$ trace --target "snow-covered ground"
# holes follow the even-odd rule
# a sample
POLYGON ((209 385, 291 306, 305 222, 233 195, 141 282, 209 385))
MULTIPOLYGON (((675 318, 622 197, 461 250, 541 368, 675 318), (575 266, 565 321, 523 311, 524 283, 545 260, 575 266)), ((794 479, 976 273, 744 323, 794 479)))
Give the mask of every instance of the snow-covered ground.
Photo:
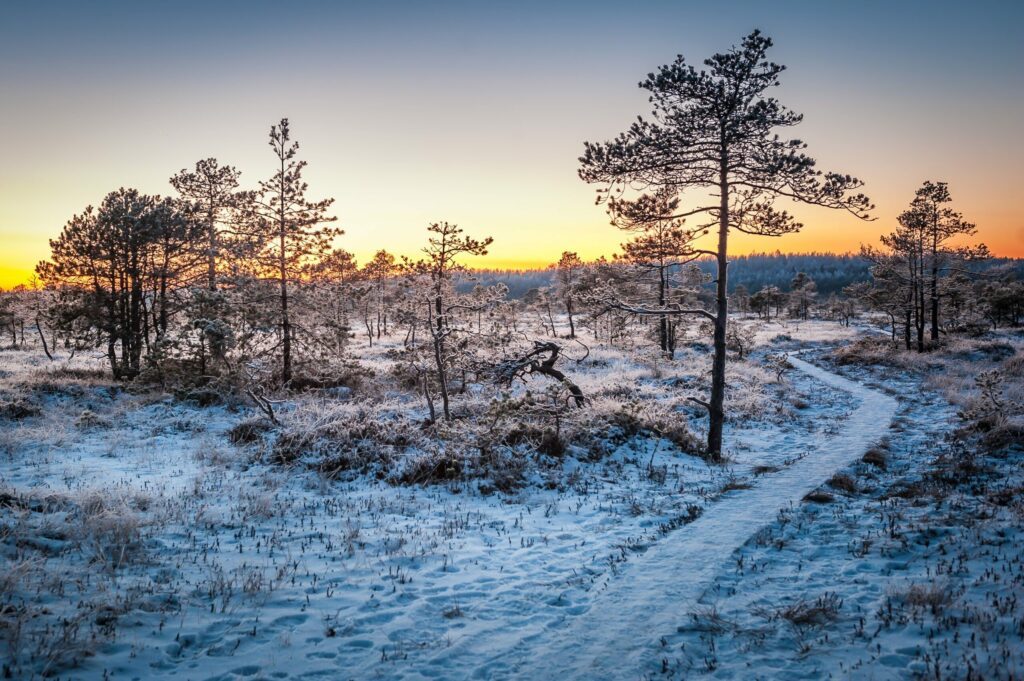
MULTIPOLYGON (((914 656, 888 660, 859 639, 801 650, 786 632, 747 639, 750 602, 771 607, 827 590, 850 600, 840 610, 842 624, 856 621, 851 604, 859 593, 888 598, 894 559, 888 553, 854 561, 850 550, 891 502, 863 493, 818 506, 800 499, 860 456, 886 429, 899 395, 905 431, 891 432, 890 477, 928 460, 912 449, 948 427, 951 410, 942 401, 908 397, 917 385, 867 373, 846 379, 821 369, 817 355, 788 375, 786 388, 802 405, 728 425, 731 463, 714 467, 654 439, 628 440, 599 462, 566 457, 559 466, 564 485, 532 485, 508 495, 481 495, 469 484, 399 487, 364 476, 348 482, 326 481, 311 471, 262 463, 250 450, 229 445, 224 433, 248 414, 223 407, 201 408, 161 395, 117 391, 96 378, 46 378, 45 359, 25 352, 3 352, 0 385, 9 392, 31 389, 46 402, 43 414, 0 423, 0 553, 9 564, 0 586, 6 669, 15 677, 54 672, 65 678, 565 678, 634 678, 708 670, 738 678, 779 674, 821 677, 863 665, 878 679, 907 673, 914 656), (709 654, 706 630, 687 624, 715 607, 747 612, 732 636, 716 636, 709 654), (935 418, 936 430, 926 435, 905 428, 906 418, 935 418)), ((849 337, 852 332, 834 325, 807 323, 764 334, 786 348, 849 337)), ((598 366, 651 382, 650 374, 607 351, 598 366)), ((893 655, 924 633, 869 639, 893 655)), ((589 392, 602 383, 597 370, 578 379, 589 392)), ((869 487, 882 495, 881 475, 869 487)))
POLYGON ((522 664, 507 670, 496 664, 494 671, 504 673, 511 671, 523 678, 542 678, 550 667, 550 660, 559 660, 563 669, 560 678, 632 678, 659 654, 657 635, 670 631, 679 618, 679 607, 696 602, 716 575, 727 566, 734 551, 765 524, 766 513, 795 506, 837 470, 855 461, 885 434, 897 406, 895 399, 793 357, 795 367, 821 383, 850 393, 859 402, 853 412, 846 416, 837 432, 816 442, 804 457, 772 475, 763 476, 748 489, 733 491, 700 518, 665 537, 624 569, 616 579, 607 581, 585 613, 530 637, 516 652, 522 664))
MULTIPOLYGON (((948 436, 960 421, 955 408, 938 392, 925 388, 950 370, 918 376, 892 367, 839 367, 821 355, 820 363, 865 385, 877 385, 898 396, 899 408, 882 443, 864 460, 847 467, 823 489, 830 498, 827 504, 807 503, 782 510, 734 554, 731 569, 721 571, 698 599, 677 611, 672 627, 664 629, 658 661, 648 659, 648 675, 674 679, 703 675, 734 679, 819 678, 888 679, 1017 679, 1024 670, 1024 622, 1018 602, 1024 594, 1024 546, 1021 541, 1024 516, 1024 443, 989 456, 972 444, 951 443, 948 436)), ((968 382, 959 376, 954 391, 964 398, 970 391, 968 382)), ((965 374, 988 366, 958 367, 965 374)))

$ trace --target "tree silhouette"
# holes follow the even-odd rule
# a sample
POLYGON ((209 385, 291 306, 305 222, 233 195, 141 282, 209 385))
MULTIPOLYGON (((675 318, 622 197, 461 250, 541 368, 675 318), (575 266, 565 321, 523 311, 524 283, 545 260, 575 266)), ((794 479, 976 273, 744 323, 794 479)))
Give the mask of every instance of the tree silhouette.
POLYGON ((371 260, 363 266, 362 273, 373 286, 373 295, 376 308, 376 337, 380 340, 382 333, 388 335, 387 297, 388 281, 399 269, 394 255, 383 249, 376 252, 371 260))
POLYGON ((279 286, 279 321, 281 332, 282 361, 281 380, 286 384, 292 380, 292 350, 293 330, 289 314, 290 284, 311 261, 328 254, 333 239, 344 232, 324 225, 337 219, 326 214, 334 199, 311 201, 306 198, 308 186, 301 176, 307 162, 295 159, 300 145, 291 140, 288 118, 284 118, 276 125, 271 125, 269 143, 278 161, 279 167, 271 179, 260 182, 259 190, 254 200, 256 236, 260 239, 262 247, 260 255, 261 264, 273 271, 279 286))
MULTIPOLYGON (((909 208, 900 215, 900 223, 919 235, 919 261, 923 269, 922 274, 927 280, 930 314, 930 337, 933 342, 939 339, 939 315, 940 299, 939 282, 940 274, 948 265, 951 258, 958 254, 970 258, 982 256, 987 252, 983 245, 975 249, 961 250, 957 254, 945 245, 948 240, 958 235, 969 236, 976 233, 975 225, 964 220, 962 214, 947 206, 952 200, 947 183, 926 181, 916 192, 909 208)), ((920 290, 921 306, 923 312, 924 285, 920 290)), ((922 332, 924 314, 920 315, 922 332)))
MULTIPOLYGON (((570 330, 569 338, 576 338, 574 314, 574 305, 579 283, 579 274, 583 267, 583 263, 576 252, 564 251, 556 265, 557 270, 556 274, 559 293, 567 313, 570 330)), ((552 330, 554 333, 554 325, 552 320, 552 330)))
POLYGON ((804 272, 800 271, 794 277, 790 283, 790 303, 792 307, 792 313, 796 316, 807 320, 810 307, 817 295, 817 291, 816 282, 804 272))
MULTIPOLYGON (((687 229, 683 218, 672 218, 680 207, 677 192, 669 188, 662 188, 653 194, 646 194, 633 201, 613 199, 610 206, 614 224, 619 228, 636 234, 632 240, 622 245, 623 259, 638 269, 643 277, 652 272, 656 278, 656 301, 659 308, 667 309, 673 283, 673 272, 677 273, 676 280, 683 275, 680 267, 695 260, 703 254, 693 246, 694 241, 708 232, 705 227, 687 229)), ((669 313, 661 313, 658 319, 658 334, 660 350, 669 358, 674 357, 676 337, 676 322, 669 313)))
POLYGON ((221 249, 221 238, 218 226, 225 212, 239 206, 250 195, 238 192, 240 172, 231 166, 220 166, 216 159, 208 158, 196 162, 193 172, 183 169, 170 178, 169 182, 183 198, 193 203, 195 212, 199 215, 206 229, 207 288, 211 291, 217 290, 217 267, 221 249))
POLYGON ((68 222, 57 239, 50 240, 51 260, 37 265, 37 272, 46 285, 62 292, 63 325, 89 329, 96 333, 96 340, 106 343, 108 360, 115 379, 132 379, 141 371, 143 354, 167 335, 170 314, 170 289, 184 280, 184 274, 191 264, 191 246, 199 236, 196 223, 186 219, 171 200, 141 194, 136 190, 122 188, 107 195, 97 210, 91 206, 68 222))
POLYGON ((946 184, 927 181, 916 193, 909 207, 898 216, 899 228, 880 239, 889 252, 878 252, 870 247, 862 247, 862 256, 873 263, 872 275, 877 285, 890 290, 875 297, 892 295, 894 281, 899 279, 901 296, 906 300, 905 310, 906 346, 911 349, 911 325, 916 332, 916 347, 918 352, 926 351, 925 333, 930 307, 931 319, 931 340, 938 340, 940 281, 950 273, 953 260, 967 261, 988 257, 985 245, 952 249, 945 242, 956 235, 971 235, 975 233, 974 225, 963 220, 961 214, 945 206, 951 199, 946 184))
POLYGON ((784 67, 765 59, 773 41, 756 30, 730 51, 713 55, 704 62, 705 69, 697 70, 682 57, 650 74, 639 86, 650 93, 651 119, 639 118, 628 130, 607 143, 586 143, 579 173, 584 181, 606 185, 597 191, 599 203, 631 187, 707 192, 719 200, 703 202, 674 214, 672 218, 700 217, 708 228, 718 227, 717 249, 708 252, 717 262, 714 356, 710 400, 692 398, 709 412, 708 453, 714 459, 721 457, 728 311, 727 289, 728 241, 730 230, 765 236, 778 236, 799 230, 801 226, 790 214, 773 206, 777 198, 843 210, 865 219, 872 206, 866 196, 855 192, 863 183, 848 175, 818 171, 814 160, 802 152, 806 145, 801 140, 781 138, 776 131, 799 124, 803 118, 766 93, 778 84, 784 67))
POLYGON ((442 402, 443 414, 446 421, 451 421, 449 379, 448 370, 451 362, 448 339, 456 330, 451 323, 452 310, 448 300, 452 294, 452 276, 466 268, 458 259, 465 255, 486 255, 493 238, 476 239, 469 236, 457 225, 446 222, 429 224, 427 245, 423 250, 427 259, 405 264, 408 271, 428 276, 430 284, 426 326, 431 335, 434 360, 442 402))

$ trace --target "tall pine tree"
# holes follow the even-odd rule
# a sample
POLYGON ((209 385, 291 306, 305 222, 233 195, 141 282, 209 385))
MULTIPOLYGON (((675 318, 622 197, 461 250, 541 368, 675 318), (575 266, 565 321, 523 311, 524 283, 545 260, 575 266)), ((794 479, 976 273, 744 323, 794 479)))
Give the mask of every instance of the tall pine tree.
POLYGON ((718 201, 702 201, 670 217, 702 217, 708 227, 717 229, 717 248, 711 252, 717 264, 715 313, 710 316, 714 324, 714 356, 710 399, 694 399, 709 411, 708 455, 717 460, 722 454, 726 360, 728 236, 734 230, 754 235, 779 236, 802 228, 786 211, 773 207, 777 198, 843 210, 865 219, 872 206, 866 196, 856 192, 862 183, 852 176, 818 171, 802 140, 781 138, 777 131, 800 124, 802 118, 767 93, 778 84, 784 67, 765 59, 773 41, 755 30, 736 47, 708 58, 700 71, 682 57, 650 74, 639 86, 650 93, 651 119, 639 118, 628 130, 607 143, 586 143, 579 176, 585 181, 604 184, 598 195, 599 202, 628 187, 666 188, 679 193, 694 189, 699 195, 710 193, 718 201))
POLYGON ((297 277, 311 262, 323 257, 330 252, 332 240, 344 232, 328 225, 337 219, 327 213, 334 200, 330 198, 314 202, 306 198, 308 186, 301 176, 307 162, 297 159, 299 144, 291 139, 289 120, 284 118, 276 125, 270 126, 269 143, 277 160, 278 167, 272 178, 260 182, 259 190, 254 200, 256 233, 262 245, 257 261, 277 280, 279 291, 279 321, 281 333, 281 381, 285 384, 291 381, 293 372, 292 350, 294 331, 289 312, 290 288, 297 277))

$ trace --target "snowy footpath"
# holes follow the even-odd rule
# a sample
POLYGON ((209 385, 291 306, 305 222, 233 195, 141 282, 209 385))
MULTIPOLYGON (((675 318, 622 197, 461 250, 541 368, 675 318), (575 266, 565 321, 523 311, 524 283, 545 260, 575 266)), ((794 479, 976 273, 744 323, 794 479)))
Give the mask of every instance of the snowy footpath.
POLYGON ((828 385, 851 393, 860 403, 835 433, 802 459, 775 474, 763 476, 750 489, 732 491, 694 522, 673 532, 626 565, 582 614, 563 618, 521 638, 512 650, 493 656, 477 673, 478 678, 567 679, 633 679, 641 677, 652 661, 659 659, 660 637, 674 631, 733 555, 758 529, 774 519, 779 509, 800 503, 804 496, 821 485, 831 474, 860 457, 886 431, 897 409, 896 399, 798 359, 789 360, 799 370, 828 385))

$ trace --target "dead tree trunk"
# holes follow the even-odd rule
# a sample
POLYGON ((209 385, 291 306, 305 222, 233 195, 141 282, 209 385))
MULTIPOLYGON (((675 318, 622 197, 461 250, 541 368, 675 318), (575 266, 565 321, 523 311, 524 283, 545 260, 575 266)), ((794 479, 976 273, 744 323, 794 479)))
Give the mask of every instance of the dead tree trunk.
POLYGON ((37 314, 35 319, 37 331, 38 331, 43 347, 45 354, 51 362, 54 359, 49 349, 42 326, 40 316, 41 315, 37 314))
POLYGON ((509 385, 517 379, 521 380, 531 374, 540 374, 558 381, 568 390, 574 403, 578 407, 583 407, 586 402, 585 396, 580 388, 555 366, 559 358, 562 349, 558 344, 551 342, 534 341, 534 348, 521 357, 505 361, 494 369, 495 376, 499 382, 509 385), (547 357, 540 359, 546 353, 547 357))

